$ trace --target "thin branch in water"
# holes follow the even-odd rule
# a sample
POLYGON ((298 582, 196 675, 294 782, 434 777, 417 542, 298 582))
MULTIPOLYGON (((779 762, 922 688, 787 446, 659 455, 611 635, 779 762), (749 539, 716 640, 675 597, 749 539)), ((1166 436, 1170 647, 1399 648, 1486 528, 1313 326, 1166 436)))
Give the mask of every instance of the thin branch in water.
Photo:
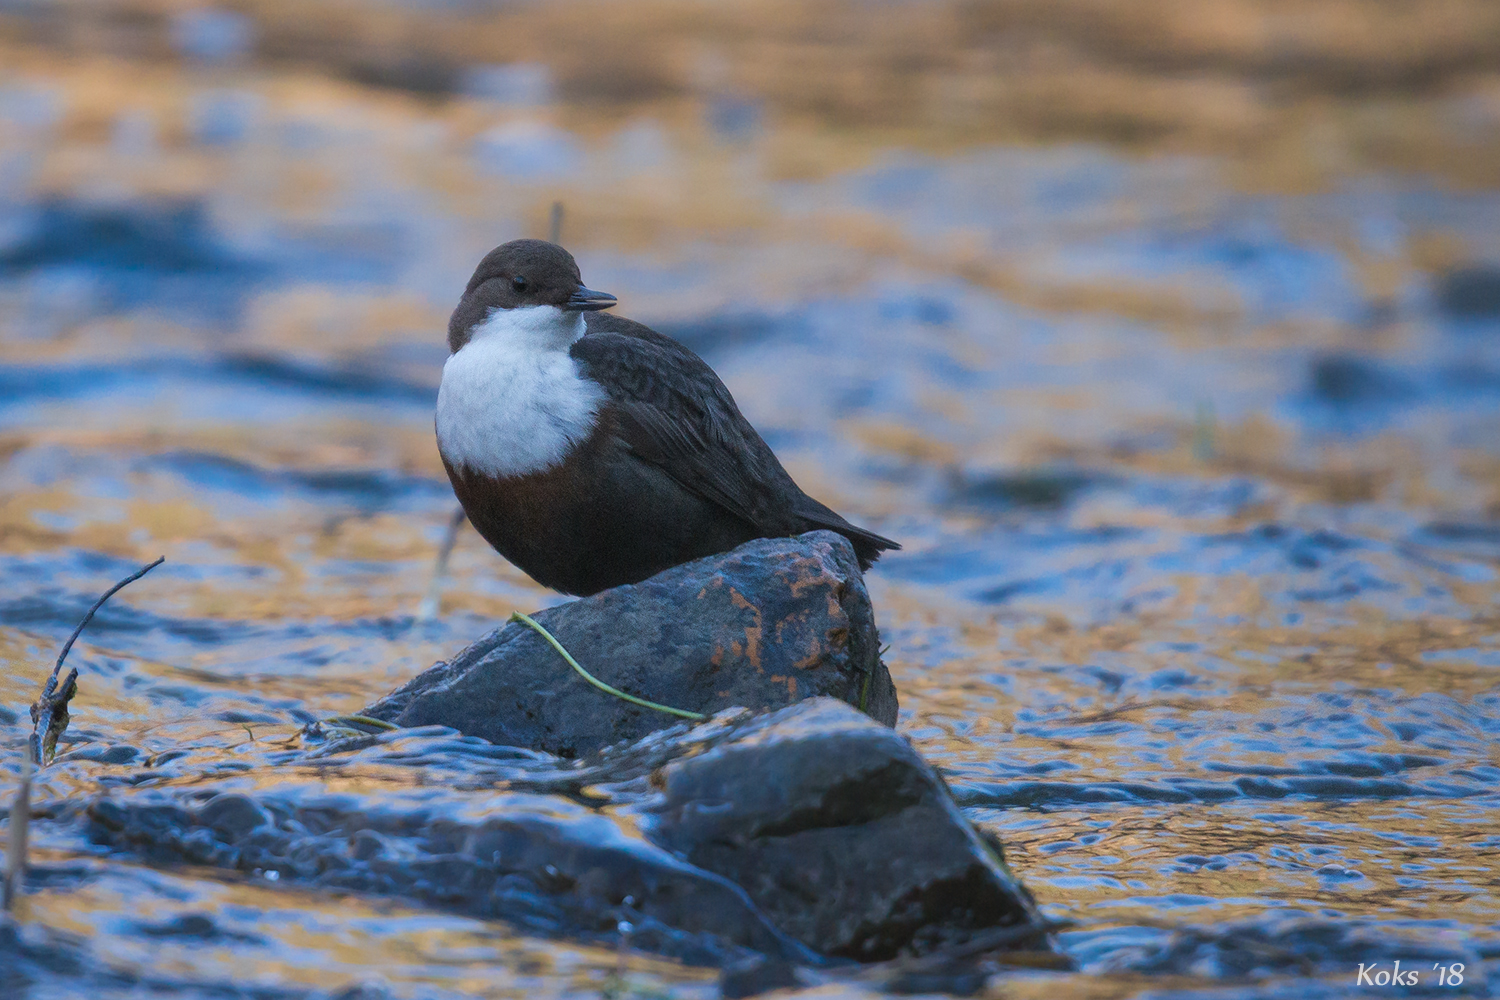
POLYGON ((166 561, 163 556, 118 582, 103 594, 88 611, 62 647, 50 676, 44 685, 39 698, 31 707, 31 716, 34 726, 31 738, 31 755, 38 768, 50 763, 55 753, 56 743, 69 723, 68 704, 76 693, 77 670, 72 668, 61 684, 57 682, 64 662, 73 645, 97 612, 109 598, 129 584, 139 579, 166 561))
POLYGON ((418 609, 416 617, 417 621, 427 621, 435 619, 439 614, 442 587, 447 575, 449 561, 460 530, 466 519, 466 515, 461 505, 451 514, 435 563, 427 591, 418 609))
POLYGON ((28 832, 30 816, 30 791, 33 769, 32 749, 29 743, 25 748, 20 782, 9 813, 9 835, 6 857, 7 861, 0 910, 10 912, 22 889, 28 861, 28 832))

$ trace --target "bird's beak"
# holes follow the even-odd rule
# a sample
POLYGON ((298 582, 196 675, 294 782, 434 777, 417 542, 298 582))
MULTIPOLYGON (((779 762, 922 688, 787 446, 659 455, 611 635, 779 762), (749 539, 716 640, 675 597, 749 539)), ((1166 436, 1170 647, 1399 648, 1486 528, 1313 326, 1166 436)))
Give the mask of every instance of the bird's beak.
POLYGON ((580 284, 564 304, 563 309, 571 311, 595 311, 607 309, 617 304, 617 299, 613 294, 592 290, 580 284))

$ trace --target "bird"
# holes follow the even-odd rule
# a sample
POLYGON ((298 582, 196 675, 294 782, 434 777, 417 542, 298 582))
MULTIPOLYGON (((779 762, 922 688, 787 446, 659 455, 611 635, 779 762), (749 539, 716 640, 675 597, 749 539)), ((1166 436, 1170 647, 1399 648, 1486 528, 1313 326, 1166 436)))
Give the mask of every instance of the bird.
POLYGON ((449 320, 448 348, 434 415, 438 449, 455 493, 471 524, 494 549, 538 583, 568 595, 587 596, 615 586, 638 583, 672 566, 730 550, 750 540, 828 529, 847 537, 863 570, 898 543, 854 524, 800 490, 711 367, 689 348, 645 325, 604 311, 617 304, 616 296, 585 287, 573 256, 558 244, 536 239, 519 239, 494 248, 478 264, 449 320))

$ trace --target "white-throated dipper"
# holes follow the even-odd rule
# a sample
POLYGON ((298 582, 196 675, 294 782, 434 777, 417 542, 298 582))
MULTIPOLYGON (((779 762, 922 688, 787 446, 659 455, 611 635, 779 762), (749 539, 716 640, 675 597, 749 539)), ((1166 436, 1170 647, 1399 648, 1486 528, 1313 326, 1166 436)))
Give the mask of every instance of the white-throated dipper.
POLYGON ((824 527, 848 537, 864 570, 895 542, 853 525, 800 490, 710 367, 687 347, 639 323, 600 312, 616 304, 615 296, 585 288, 573 256, 553 243, 531 239, 511 241, 491 251, 479 264, 448 324, 450 355, 444 367, 436 414, 438 447, 457 496, 472 524, 495 549, 542 585, 578 596, 641 580, 682 562, 729 550, 754 538, 787 536, 824 527))

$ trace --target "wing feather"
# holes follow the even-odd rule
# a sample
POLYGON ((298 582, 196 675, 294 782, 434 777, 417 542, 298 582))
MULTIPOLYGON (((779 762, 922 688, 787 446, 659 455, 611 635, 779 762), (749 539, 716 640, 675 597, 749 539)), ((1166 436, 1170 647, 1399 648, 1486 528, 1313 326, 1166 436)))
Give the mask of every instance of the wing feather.
POLYGON ((720 506, 762 530, 785 530, 772 515, 775 495, 785 495, 786 486, 801 495, 768 446, 740 412, 727 388, 707 364, 685 346, 638 323, 612 316, 591 317, 589 332, 572 346, 572 354, 606 390, 617 414, 620 436, 637 456, 661 468, 684 488, 720 506))
POLYGON ((587 334, 575 343, 570 352, 606 390, 617 416, 619 436, 638 457, 659 467, 683 488, 723 508, 768 535, 795 534, 814 526, 832 529, 851 538, 864 569, 885 549, 900 549, 896 542, 854 525, 829 508, 802 492, 749 421, 741 413, 728 389, 709 366, 687 347, 639 323, 608 314, 589 314, 587 334))

